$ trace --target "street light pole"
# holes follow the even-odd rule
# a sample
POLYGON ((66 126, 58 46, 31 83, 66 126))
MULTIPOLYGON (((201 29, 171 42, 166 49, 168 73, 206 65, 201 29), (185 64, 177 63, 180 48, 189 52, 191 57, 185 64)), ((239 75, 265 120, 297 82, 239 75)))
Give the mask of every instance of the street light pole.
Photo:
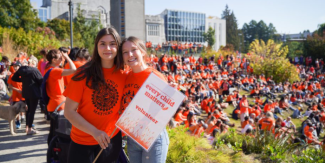
POLYGON ((68 4, 69 5, 70 19, 70 44, 71 50, 73 47, 73 30, 72 26, 73 16, 73 4, 71 0, 70 0, 68 4))

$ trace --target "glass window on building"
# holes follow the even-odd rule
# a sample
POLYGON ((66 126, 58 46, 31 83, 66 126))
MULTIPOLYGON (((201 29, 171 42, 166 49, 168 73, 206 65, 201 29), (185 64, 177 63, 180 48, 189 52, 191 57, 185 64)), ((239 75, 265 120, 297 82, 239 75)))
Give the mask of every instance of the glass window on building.
POLYGON ((159 25, 151 24, 149 25, 148 26, 148 35, 151 36, 159 36, 159 25))
POLYGON ((43 16, 43 9, 39 9, 38 12, 39 10, 39 17, 42 18, 43 16))

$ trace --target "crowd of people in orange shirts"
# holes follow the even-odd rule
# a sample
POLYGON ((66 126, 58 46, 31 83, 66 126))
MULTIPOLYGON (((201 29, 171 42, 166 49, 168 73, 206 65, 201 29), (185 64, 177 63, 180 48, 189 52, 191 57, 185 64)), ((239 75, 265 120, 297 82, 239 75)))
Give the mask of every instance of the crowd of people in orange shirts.
POLYGON ((325 125, 325 99, 323 94, 325 83, 323 68, 325 64, 317 59, 315 63, 307 65, 303 64, 295 63, 301 79, 302 80, 291 83, 287 81, 281 83, 275 83, 272 76, 254 75, 248 59, 238 57, 234 55, 207 58, 199 57, 197 58, 192 55, 166 55, 159 57, 152 55, 147 59, 147 63, 164 73, 169 83, 177 85, 177 89, 184 93, 187 97, 175 114, 174 119, 176 126, 183 125, 189 128, 189 132, 195 136, 199 136, 203 134, 209 137, 214 137, 218 133, 226 133, 229 127, 235 126, 230 121, 229 117, 240 120, 241 124, 241 133, 253 136, 252 133, 258 129, 268 131, 274 134, 277 139, 289 133, 293 133, 297 135, 292 141, 318 144, 322 144, 319 137, 325 125), (304 119, 308 117, 302 124, 302 131, 298 131, 291 119, 296 118, 304 119), (235 108, 230 116, 225 111, 231 105, 235 108), (283 112, 288 112, 290 109, 291 116, 283 118, 283 112), (247 95, 239 94, 240 91, 244 91, 247 95))
MULTIPOLYGON (((209 58, 203 57, 195 57, 192 55, 170 55, 164 54, 160 57, 152 55, 146 58, 146 63, 164 73, 169 83, 177 85, 177 89, 185 94, 186 98, 175 114, 173 119, 176 126, 183 125, 189 128, 189 132, 195 136, 199 136, 203 134, 211 140, 219 133, 226 133, 229 127, 241 127, 241 133, 254 136, 252 133, 258 129, 269 131, 275 135, 275 138, 280 138, 289 133, 296 133, 300 132, 293 140, 296 142, 302 142, 321 145, 320 136, 324 128, 325 122, 325 101, 324 94, 325 78, 324 63, 321 59, 317 59, 313 63, 309 57, 301 59, 290 60, 295 64, 301 80, 292 83, 286 82, 275 83, 272 76, 254 75, 248 59, 234 55, 214 57, 209 58), (301 125, 302 130, 298 131, 296 125, 290 120, 293 118, 306 118, 301 125), (234 126, 229 117, 240 120, 242 126, 234 126), (234 108, 230 116, 225 111, 231 104, 234 108), (292 115, 283 119, 283 112, 291 111, 292 115), (248 95, 243 95, 238 92, 246 91, 248 95)), ((15 74, 14 64, 10 67, 10 62, 7 57, 2 57, 0 77, 7 84, 11 74, 15 74)), ((13 63, 20 62, 22 66, 28 64, 29 59, 25 53, 19 53, 13 63)), ((38 63, 38 68, 43 76, 45 72, 46 60, 44 56, 38 63)), ((88 51, 84 58, 74 61, 76 65, 80 66, 85 63, 89 58, 88 51)), ((71 75, 64 78, 65 85, 70 81, 71 75)), ((18 89, 22 88, 11 81, 8 84, 15 85, 18 89)), ((147 46, 153 46, 147 42, 147 46)), ((11 97, 12 100, 18 97, 11 97)), ((3 100, 5 95, 1 95, 3 100)), ((69 69, 68 63, 66 68, 69 69)))
POLYGON ((166 53, 171 52, 169 53, 182 54, 198 53, 202 51, 203 45, 195 42, 189 42, 183 43, 175 41, 170 41, 166 42, 161 45, 159 43, 155 46, 151 44, 153 43, 149 41, 147 42, 146 43, 146 48, 150 50, 153 49, 156 51, 160 51, 166 53))

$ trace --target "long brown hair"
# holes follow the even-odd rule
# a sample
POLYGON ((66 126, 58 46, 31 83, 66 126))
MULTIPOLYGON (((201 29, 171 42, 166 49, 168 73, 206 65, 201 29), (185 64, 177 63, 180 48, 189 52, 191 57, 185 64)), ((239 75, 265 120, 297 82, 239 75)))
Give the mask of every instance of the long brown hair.
MULTIPOLYGON (((95 39, 95 41, 93 55, 92 59, 84 65, 79 68, 78 69, 77 73, 72 77, 72 80, 77 81, 78 81, 82 80, 86 78, 86 85, 91 89, 97 90, 99 83, 105 83, 104 75, 102 70, 101 59, 98 52, 98 43, 101 38, 106 35, 112 35, 114 38, 116 42, 117 47, 117 51, 118 53, 120 47, 121 41, 120 37, 116 30, 112 27, 107 27, 109 28, 104 28, 99 31, 95 39)), ((120 58, 116 56, 114 59, 114 63, 115 67, 114 72, 119 71, 117 70, 123 69, 123 60, 120 60, 120 58)))

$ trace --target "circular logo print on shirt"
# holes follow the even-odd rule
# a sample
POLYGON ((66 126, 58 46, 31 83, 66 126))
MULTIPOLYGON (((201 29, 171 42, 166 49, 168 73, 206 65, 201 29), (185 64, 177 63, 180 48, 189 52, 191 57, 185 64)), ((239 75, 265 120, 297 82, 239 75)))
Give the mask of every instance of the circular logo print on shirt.
POLYGON ((98 112, 109 114, 112 112, 111 110, 116 104, 118 100, 118 96, 119 97, 117 89, 115 88, 116 84, 112 81, 111 80, 107 80, 106 83, 100 83, 98 87, 98 90, 94 90, 92 96, 92 101, 98 112))
POLYGON ((132 100, 134 96, 134 91, 131 92, 130 89, 129 91, 123 94, 122 99, 122 109, 125 110, 126 108, 132 100))

